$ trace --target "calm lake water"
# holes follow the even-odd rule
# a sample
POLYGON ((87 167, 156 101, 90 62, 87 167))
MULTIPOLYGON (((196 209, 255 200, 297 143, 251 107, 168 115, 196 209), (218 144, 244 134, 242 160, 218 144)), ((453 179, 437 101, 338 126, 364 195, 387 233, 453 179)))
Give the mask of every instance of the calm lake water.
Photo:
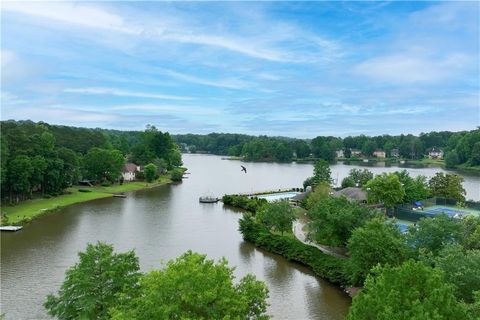
MULTIPOLYGON (((85 249, 87 243, 101 241, 112 243, 118 251, 135 250, 140 259, 141 269, 146 271, 162 267, 162 262, 176 257, 188 250, 204 253, 215 259, 225 256, 231 265, 236 267, 235 274, 239 277, 251 272, 267 283, 270 290, 269 313, 276 319, 344 319, 351 300, 339 289, 316 277, 306 268, 256 248, 243 240, 237 229, 241 213, 225 208, 220 204, 199 204, 198 196, 211 194, 220 196, 226 193, 248 192, 301 186, 304 179, 312 174, 312 164, 247 163, 248 174, 240 172, 240 162, 223 160, 219 156, 197 155, 184 155, 184 162, 190 174, 181 184, 164 186, 153 189, 129 193, 126 199, 118 198, 101 199, 68 207, 54 214, 41 217, 18 233, 1 233, 1 312, 6 314, 6 319, 48 319, 42 305, 47 294, 56 291, 64 279, 64 271, 77 261, 77 252, 85 249)), ((480 177, 465 176, 467 193, 467 198, 480 200, 480 177)), ((332 177, 341 181, 354 166, 338 164, 332 166, 332 177)), ((430 176, 442 169, 434 168, 408 169, 414 177, 419 174, 430 176)), ((399 168, 370 167, 373 172, 394 171, 399 168)))

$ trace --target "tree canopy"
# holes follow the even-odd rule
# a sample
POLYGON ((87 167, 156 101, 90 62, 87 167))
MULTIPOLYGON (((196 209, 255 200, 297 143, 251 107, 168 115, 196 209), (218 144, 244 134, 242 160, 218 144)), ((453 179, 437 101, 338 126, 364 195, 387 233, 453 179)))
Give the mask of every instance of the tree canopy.
POLYGON ((396 204, 402 203, 405 196, 405 190, 400 181, 399 177, 395 174, 390 174, 384 173, 380 175, 377 175, 374 179, 370 180, 365 186, 368 192, 368 201, 372 203, 379 202, 383 204, 388 208, 392 208, 396 204))
POLYGON ((375 275, 368 276, 363 289, 361 293, 354 297, 347 319, 352 320, 368 320, 372 319, 385 320, 399 320, 403 319, 424 320, 444 319, 459 320, 467 318, 467 308, 455 298, 454 286, 444 281, 444 273, 440 270, 429 267, 422 263, 410 260, 399 266, 376 267, 373 271, 375 275))
POLYGON ((395 266, 400 264, 408 258, 410 254, 410 249, 406 244, 405 238, 396 226, 396 225, 381 218, 378 218, 367 221, 364 225, 353 230, 351 237, 349 238, 347 246, 350 258, 347 263, 347 273, 350 277, 351 283, 355 285, 361 285, 372 268, 378 264, 385 265, 395 266))
POLYGON ((207 260, 206 256, 189 251, 175 260, 168 262, 165 269, 152 271, 141 277, 138 287, 132 292, 124 293, 121 297, 119 303, 114 306, 111 312, 112 318, 117 320, 126 319, 261 319, 268 319, 266 313, 268 290, 264 283, 255 279, 254 275, 248 275, 239 280, 239 284, 234 284, 233 268, 228 267, 227 259, 221 259, 216 263, 212 260, 207 260))
POLYGON ((317 242, 329 245, 338 246, 346 246, 351 235, 354 229, 361 226, 367 220, 380 215, 380 213, 376 211, 358 204, 350 202, 344 197, 336 198, 330 197, 322 201, 320 201, 307 212, 308 217, 312 220, 309 224, 309 237, 317 242))
POLYGON ((292 224, 296 217, 295 213, 293 209, 287 201, 277 201, 264 206, 258 211, 256 216, 258 221, 259 221, 269 229, 283 233, 292 231, 292 224))
POLYGON ((57 295, 50 294, 47 299, 44 305, 50 315, 62 320, 73 319, 109 319, 108 312, 110 307, 114 306, 117 300, 116 295, 125 290, 135 288, 140 275, 139 270, 139 261, 133 251, 122 253, 113 253, 113 246, 100 242, 94 245, 88 244, 85 252, 79 252, 79 262, 66 271, 66 277, 57 295))

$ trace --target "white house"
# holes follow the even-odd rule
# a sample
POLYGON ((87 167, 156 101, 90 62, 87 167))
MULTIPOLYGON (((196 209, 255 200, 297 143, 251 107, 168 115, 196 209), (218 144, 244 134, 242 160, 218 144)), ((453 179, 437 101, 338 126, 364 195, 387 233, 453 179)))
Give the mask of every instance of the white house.
POLYGON ((437 148, 433 147, 428 153, 429 158, 432 159, 442 159, 444 155, 443 151, 437 148))
POLYGON ((386 158, 386 154, 385 151, 378 149, 373 152, 373 156, 377 157, 378 158, 386 158))
POLYGON ((361 155, 361 151, 357 149, 351 149, 351 156, 359 156, 361 155))
POLYGON ((336 157, 339 158, 344 158, 344 152, 341 148, 340 150, 337 150, 336 153, 336 157))
POLYGON ((125 182, 126 181, 131 181, 135 180, 136 176, 136 172, 139 172, 141 168, 135 164, 133 163, 126 163, 123 169, 122 176, 125 182))

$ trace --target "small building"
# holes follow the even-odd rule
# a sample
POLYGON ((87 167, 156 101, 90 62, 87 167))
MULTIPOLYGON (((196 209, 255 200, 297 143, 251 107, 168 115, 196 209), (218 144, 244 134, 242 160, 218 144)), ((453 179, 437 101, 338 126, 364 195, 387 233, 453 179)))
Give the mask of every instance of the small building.
POLYGON ((126 163, 124 166, 122 173, 122 178, 123 176, 124 181, 131 181, 135 180, 136 176, 136 172, 142 171, 141 170, 141 168, 135 164, 133 163, 126 163))
POLYGON ((335 191, 332 196, 334 197, 338 197, 345 196, 349 201, 354 202, 366 203, 367 201, 367 192, 361 189, 362 188, 352 187, 348 187, 337 191, 335 191))
POLYGON ((361 154, 361 150, 355 149, 351 149, 351 156, 361 156, 362 152, 361 154))
POLYGON ((440 149, 433 147, 428 153, 428 157, 431 159, 442 159, 444 155, 443 151, 440 149))
POLYGON ((397 148, 393 149, 392 149, 390 153, 391 158, 392 157, 394 157, 398 158, 400 156, 399 151, 399 149, 397 148))
POLYGON ((336 157, 339 158, 344 158, 344 153, 343 149, 339 149, 341 150, 337 150, 336 153, 336 157))
POLYGON ((386 158, 386 154, 385 151, 378 149, 373 152, 373 156, 377 157, 378 158, 386 158))

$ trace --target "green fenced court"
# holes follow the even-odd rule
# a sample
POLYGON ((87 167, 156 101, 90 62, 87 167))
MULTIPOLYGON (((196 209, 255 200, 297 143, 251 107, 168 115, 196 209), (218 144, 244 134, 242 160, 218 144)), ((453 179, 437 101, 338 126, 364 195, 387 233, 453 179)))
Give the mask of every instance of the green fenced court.
POLYGON ((402 220, 413 221, 415 222, 425 217, 434 217, 435 215, 444 213, 451 217, 460 218, 470 215, 480 217, 480 209, 477 203, 466 202, 463 206, 458 206, 455 200, 439 198, 432 198, 420 201, 423 206, 418 206, 411 204, 405 204, 396 206, 391 214, 398 219, 402 220))

